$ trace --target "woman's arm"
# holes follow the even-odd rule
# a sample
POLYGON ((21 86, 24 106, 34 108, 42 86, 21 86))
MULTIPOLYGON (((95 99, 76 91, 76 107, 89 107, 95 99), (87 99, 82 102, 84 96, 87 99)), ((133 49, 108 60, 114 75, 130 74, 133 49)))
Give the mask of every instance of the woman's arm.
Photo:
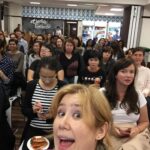
POLYGON ((57 74, 58 80, 59 80, 63 81, 64 79, 64 70, 62 69, 60 70, 59 70, 57 74))
POLYGON ((140 108, 140 118, 139 119, 136 127, 131 128, 130 135, 132 137, 140 133, 146 129, 148 127, 149 123, 148 114, 147 109, 147 105, 144 105, 144 106, 140 108))
POLYGON ((4 81, 9 82, 11 80, 2 72, 4 71, 0 70, 0 79, 2 79, 4 81))
POLYGON ((22 113, 27 117, 31 119, 34 117, 37 117, 37 115, 34 111, 32 107, 32 97, 35 89, 36 83, 36 81, 32 81, 27 84, 25 97, 22 101, 22 113))
POLYGON ((18 61, 18 65, 15 71, 16 72, 22 72, 23 74, 24 61, 24 54, 20 52, 20 56, 18 54, 18 57, 20 57, 19 60, 18 61))
POLYGON ((27 81, 29 81, 33 80, 34 72, 33 70, 29 69, 28 70, 27 77, 27 81))

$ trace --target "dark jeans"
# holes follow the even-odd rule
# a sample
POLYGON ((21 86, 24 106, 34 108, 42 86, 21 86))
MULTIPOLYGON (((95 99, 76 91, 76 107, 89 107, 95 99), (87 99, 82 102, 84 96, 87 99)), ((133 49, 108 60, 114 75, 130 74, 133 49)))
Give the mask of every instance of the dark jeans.
POLYGON ((1 122, 0 129, 0 150, 14 150, 15 140, 15 136, 14 136, 12 131, 7 121, 8 120, 3 120, 5 121, 1 122))

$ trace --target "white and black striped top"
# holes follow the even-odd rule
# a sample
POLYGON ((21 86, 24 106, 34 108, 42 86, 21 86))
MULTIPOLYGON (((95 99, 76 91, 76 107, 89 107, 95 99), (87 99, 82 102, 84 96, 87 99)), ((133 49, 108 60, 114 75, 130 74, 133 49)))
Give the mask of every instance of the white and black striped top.
MULTIPOLYGON (((51 108, 52 100, 54 96, 58 90, 58 86, 57 86, 50 90, 46 90, 42 89, 40 85, 39 84, 38 82, 37 84, 32 97, 32 107, 36 101, 40 101, 40 104, 41 102, 43 108, 43 112, 48 112, 49 108, 50 106, 51 108)), ((37 117, 38 118, 33 118, 30 123, 30 126, 46 130, 49 129, 47 130, 52 130, 53 126, 53 124, 51 123, 47 123, 46 120, 41 120, 37 117)))

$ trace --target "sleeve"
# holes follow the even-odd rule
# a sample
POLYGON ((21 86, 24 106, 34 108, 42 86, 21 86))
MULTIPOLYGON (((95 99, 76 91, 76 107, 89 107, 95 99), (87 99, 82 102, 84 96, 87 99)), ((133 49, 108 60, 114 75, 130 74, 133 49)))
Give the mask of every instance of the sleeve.
POLYGON ((143 93, 145 97, 150 96, 150 69, 149 68, 145 68, 147 69, 147 77, 146 75, 147 79, 146 77, 146 83, 145 87, 142 92, 143 93))
POLYGON ((28 83, 26 89, 26 93, 25 97, 22 102, 22 113, 27 117, 30 119, 35 118, 33 117, 37 117, 37 114, 34 113, 32 107, 32 102, 31 104, 33 94, 35 89, 36 83, 36 81, 34 80, 29 82, 28 83))
POLYGON ((147 102, 143 94, 141 93, 143 92, 138 91, 138 95, 140 108, 141 108, 147 104, 147 102))
POLYGON ((39 65, 39 60, 36 60, 32 62, 29 68, 30 70, 35 71, 37 67, 38 63, 39 65))
POLYGON ((20 56, 18 64, 16 71, 17 72, 23 72, 24 59, 24 55, 21 51, 20 54, 19 58, 20 56))
POLYGON ((10 60, 9 65, 9 69, 7 69, 8 73, 7 72, 8 76, 7 77, 11 80, 13 80, 13 78, 15 70, 15 66, 12 60, 11 62, 10 60))

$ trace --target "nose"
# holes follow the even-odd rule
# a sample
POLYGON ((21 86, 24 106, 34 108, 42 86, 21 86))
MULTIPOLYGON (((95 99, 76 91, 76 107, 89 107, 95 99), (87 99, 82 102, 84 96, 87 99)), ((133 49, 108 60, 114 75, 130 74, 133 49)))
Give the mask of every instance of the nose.
POLYGON ((66 115, 60 119, 60 121, 59 128, 63 130, 69 130, 70 128, 70 123, 69 119, 70 121, 69 116, 66 115))
POLYGON ((131 77, 133 75, 129 72, 127 72, 127 77, 131 77))

